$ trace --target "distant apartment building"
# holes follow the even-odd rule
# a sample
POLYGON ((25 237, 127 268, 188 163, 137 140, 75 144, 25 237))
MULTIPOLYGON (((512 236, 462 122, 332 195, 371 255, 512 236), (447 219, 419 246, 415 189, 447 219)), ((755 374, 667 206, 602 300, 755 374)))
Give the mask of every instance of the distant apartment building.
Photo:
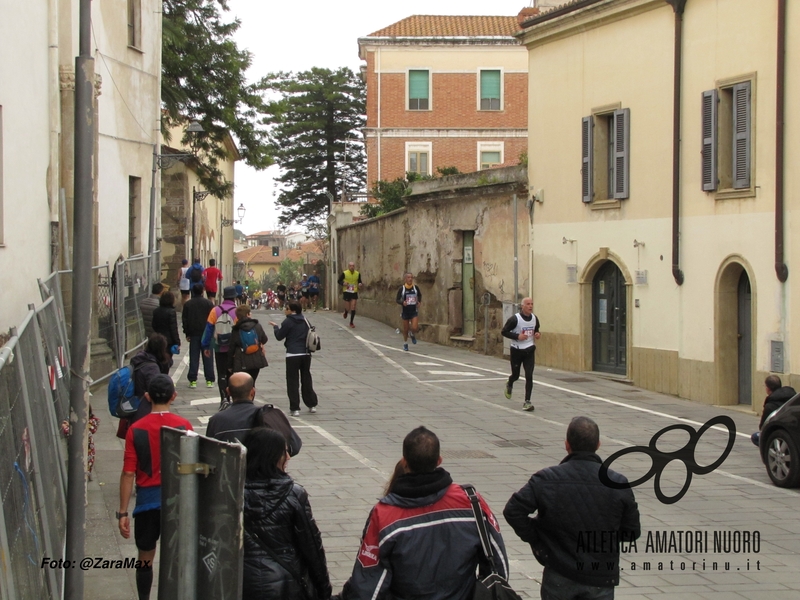
POLYGON ((539 11, 525 8, 519 16, 410 16, 358 40, 360 58, 366 62, 362 69, 367 91, 367 124, 365 131, 367 158, 367 185, 370 189, 377 180, 393 180, 410 172, 434 175, 437 168, 454 167, 463 172, 518 164, 527 147, 527 51, 515 35, 520 28, 519 19, 527 18, 539 11))

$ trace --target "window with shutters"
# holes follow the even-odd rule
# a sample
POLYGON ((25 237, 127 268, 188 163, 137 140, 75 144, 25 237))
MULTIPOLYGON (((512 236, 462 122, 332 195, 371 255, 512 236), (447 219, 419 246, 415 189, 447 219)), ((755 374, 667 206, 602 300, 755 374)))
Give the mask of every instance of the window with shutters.
POLYGON ((432 144, 429 142, 406 142, 406 172, 416 173, 422 175, 431 175, 431 162, 432 144))
POLYGON ((502 110, 502 98, 503 82, 502 71, 498 69, 484 69, 479 71, 479 110, 496 111, 502 110))
POLYGON ((726 191, 740 196, 742 191, 752 192, 752 157, 753 139, 752 116, 753 80, 745 80, 731 83, 727 82, 715 89, 702 92, 701 117, 701 184, 704 191, 716 191, 724 198, 726 191))
POLYGON ((613 201, 629 198, 630 160, 630 109, 619 109, 608 111, 600 109, 595 113, 582 119, 581 128, 581 152, 582 156, 581 177, 582 201, 587 204, 597 201, 613 201))
POLYGON ((409 70, 407 79, 408 85, 408 110, 430 110, 430 71, 426 70, 409 70))

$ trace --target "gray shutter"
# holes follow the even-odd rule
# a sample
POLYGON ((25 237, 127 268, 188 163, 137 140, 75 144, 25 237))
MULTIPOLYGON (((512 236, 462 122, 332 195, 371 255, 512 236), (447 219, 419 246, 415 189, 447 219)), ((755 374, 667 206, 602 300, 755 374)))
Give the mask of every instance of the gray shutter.
POLYGON ((701 164, 702 186, 703 191, 715 191, 718 185, 717 162, 717 130, 718 96, 717 89, 702 92, 702 141, 701 164))
POLYGON ((582 177, 582 201, 589 204, 593 199, 593 124, 594 118, 591 116, 582 118, 582 167, 581 171, 582 177))
POLYGON ((614 141, 613 196, 616 199, 625 199, 629 197, 629 169, 630 155, 629 151, 630 131, 630 109, 621 109, 614 111, 614 141))
POLYGON ((733 185, 734 189, 750 188, 751 146, 751 85, 749 81, 733 85, 733 88, 733 185))

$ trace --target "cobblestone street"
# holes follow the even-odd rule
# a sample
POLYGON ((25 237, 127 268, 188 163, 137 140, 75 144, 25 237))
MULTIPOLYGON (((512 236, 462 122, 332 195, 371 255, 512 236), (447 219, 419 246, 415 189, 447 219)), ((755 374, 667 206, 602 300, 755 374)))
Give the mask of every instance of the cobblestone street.
MULTIPOLYGON (((339 312, 318 312, 307 315, 322 336, 323 350, 313 355, 312 372, 320 403, 318 414, 303 413, 291 421, 304 441, 302 452, 289 463, 289 473, 307 489, 322 534, 335 594, 350 574, 366 518, 401 454, 401 442, 408 431, 422 423, 437 433, 441 440, 443 465, 458 483, 473 483, 498 516, 511 563, 511 583, 523 598, 538 598, 542 568, 501 517, 508 496, 523 486, 533 472, 562 461, 566 427, 573 415, 588 415, 600 426, 602 459, 629 445, 646 446, 661 429, 680 422, 698 429, 711 418, 724 413, 736 423, 736 440, 731 453, 715 472, 693 476, 687 494, 675 504, 662 504, 655 496, 653 479, 634 489, 641 514, 642 534, 635 551, 623 555, 619 597, 654 598, 795 598, 800 582, 800 522, 795 517, 799 491, 773 487, 749 437, 759 421, 751 413, 694 403, 636 388, 624 382, 585 373, 575 374, 536 366, 533 400, 535 412, 522 412, 524 381, 518 382, 511 401, 502 396, 508 369, 507 361, 421 341, 406 353, 394 328, 357 316, 355 329, 348 329, 339 312), (647 543, 689 530, 708 532, 708 548, 655 550, 647 543), (715 531, 719 541, 750 531, 750 551, 713 552, 715 531)), ((120 558, 136 555, 132 540, 122 540, 113 517, 117 504, 123 445, 114 436, 117 421, 106 414, 104 389, 95 395, 95 409, 103 421, 96 439, 97 457, 94 480, 89 483, 87 555, 120 558)), ((174 408, 201 433, 220 401, 216 390, 205 389, 201 375, 198 390, 187 389, 186 362, 181 360, 172 372, 179 393, 174 408)), ((266 321, 281 319, 278 313, 255 311, 271 339, 266 347, 270 366, 259 374, 256 400, 271 402, 288 413, 284 376, 283 346, 275 342, 266 321)), ((135 598, 133 571, 87 572, 85 597, 99 599, 135 598)), ((722 455, 729 438, 725 427, 705 432, 695 452, 698 465, 709 465, 722 455)), ((688 475, 683 464, 674 460, 666 469, 660 482, 667 497, 678 493, 688 475)), ((649 460, 634 457, 611 466, 634 480, 650 468, 649 460)), ((685 446, 688 436, 679 430, 663 437, 658 450, 669 452, 685 446)))

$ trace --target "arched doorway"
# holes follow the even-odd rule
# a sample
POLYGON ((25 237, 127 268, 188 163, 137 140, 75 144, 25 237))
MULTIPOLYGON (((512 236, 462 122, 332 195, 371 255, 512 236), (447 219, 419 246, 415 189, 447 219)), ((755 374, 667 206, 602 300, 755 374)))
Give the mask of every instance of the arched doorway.
POLYGON ((751 278, 746 267, 738 256, 730 259, 721 267, 717 281, 716 297, 715 336, 715 361, 717 369, 717 404, 726 405, 740 404, 749 405, 753 403, 753 352, 754 324, 753 319, 755 300, 751 278))
POLYGON ((626 333, 627 308, 625 278, 615 263, 608 260, 598 270, 592 281, 592 370, 625 375, 627 370, 626 333))

